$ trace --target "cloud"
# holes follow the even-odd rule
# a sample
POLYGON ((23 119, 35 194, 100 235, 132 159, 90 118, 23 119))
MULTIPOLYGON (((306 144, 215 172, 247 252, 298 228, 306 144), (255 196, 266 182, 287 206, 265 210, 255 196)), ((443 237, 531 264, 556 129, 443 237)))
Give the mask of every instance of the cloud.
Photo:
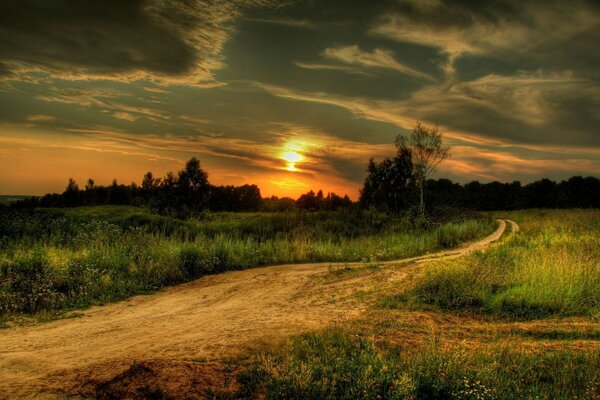
POLYGON ((37 99, 47 102, 90 108, 96 108, 102 112, 109 112, 118 119, 133 121, 140 117, 144 117, 153 121, 167 120, 171 118, 171 114, 163 110, 160 106, 162 102, 151 97, 145 98, 141 101, 137 99, 130 93, 115 89, 101 88, 65 88, 63 89, 53 88, 48 90, 48 94, 37 96, 37 99), (135 105, 145 102, 147 106, 135 105))
POLYGON ((311 70, 324 71, 338 71, 350 74, 358 75, 368 77, 374 77, 377 76, 362 69, 350 66, 340 65, 313 63, 295 62, 294 64, 298 67, 311 70))
POLYGON ((538 158, 496 149, 488 150, 470 146, 453 146, 452 151, 452 157, 440 165, 440 171, 438 175, 449 175, 463 181, 467 177, 474 179, 509 181, 516 178, 528 181, 545 177, 560 179, 575 175, 594 175, 600 168, 600 160, 580 158, 576 155, 562 158, 557 163, 557 154, 549 152, 538 158))
POLYGON ((409 98, 400 100, 388 100, 334 95, 323 92, 307 92, 278 86, 254 83, 256 87, 278 97, 298 101, 314 102, 344 108, 358 117, 393 124, 403 129, 410 130, 418 119, 430 124, 439 124, 442 129, 457 139, 499 145, 508 143, 577 146, 581 147, 585 145, 600 146, 599 139, 594 130, 600 123, 600 118, 595 111, 600 107, 600 87, 589 80, 578 78, 569 72, 562 73, 528 72, 522 71, 515 75, 490 74, 470 81, 451 81, 444 84, 426 86, 414 92, 409 98))
POLYGON ((116 112, 112 114, 115 118, 123 120, 132 122, 136 120, 137 118, 136 116, 130 113, 124 112, 116 112))
POLYGON ((6 64, 2 62, 0 62, 0 79, 5 78, 12 76, 12 73, 10 67, 6 64))
POLYGON ((391 69, 416 78, 432 81, 435 79, 426 74, 399 62, 395 58, 392 51, 377 48, 371 52, 366 52, 360 49, 358 45, 328 48, 320 54, 326 59, 364 68, 378 68, 391 69))
POLYGON ((252 85, 256 88, 277 97, 297 101, 303 101, 330 105, 342 108, 352 112, 355 116, 375 121, 391 123, 400 127, 410 127, 414 122, 414 118, 410 117, 405 117, 398 109, 400 103, 392 101, 363 98, 332 95, 324 92, 311 92, 296 90, 280 86, 266 84, 258 82, 252 82, 252 85))
POLYGON ((491 4, 485 3, 459 3, 447 1, 431 1, 424 3, 409 1, 401 2, 400 9, 380 16, 370 29, 370 35, 437 48, 448 58, 442 67, 450 74, 454 73, 454 61, 463 55, 492 55, 497 57, 507 53, 525 53, 550 41, 558 42, 595 27, 600 23, 600 14, 593 6, 583 1, 536 2, 505 1, 491 4))
MULTIPOLYGON (((157 160, 178 167, 191 155, 200 155, 210 173, 229 182, 271 182, 273 186, 358 188, 362 180, 367 159, 392 155, 394 134, 409 132, 417 119, 428 125, 438 124, 455 155, 441 167, 451 178, 506 179, 593 171, 599 160, 600 94, 597 47, 599 8, 580 0, 551 2, 506 0, 489 3, 437 0, 393 0, 370 3, 352 0, 345 2, 302 2, 290 8, 273 9, 284 2, 272 0, 136 0, 126 1, 24 0, 17 5, 0 1, 0 119, 21 126, 19 133, 38 131, 44 154, 57 153, 60 145, 69 151, 121 159, 123 166, 132 155, 141 166, 144 160, 157 160), (280 154, 286 142, 303 141, 303 159, 292 176, 280 154), (445 77, 436 67, 436 63, 448 73, 445 77)), ((20 136, 2 133, 5 143, 20 136)))
POLYGON ((54 117, 49 115, 39 114, 35 114, 37 115, 31 115, 26 117, 27 121, 34 122, 49 122, 54 121, 57 119, 54 117))
POLYGON ((141 0, 126 1, 118 0, 90 1, 59 0, 48 2, 26 0, 19 3, 9 2, 0 2, 0 34, 2 38, 0 49, 0 76, 18 72, 29 74, 42 71, 63 79, 111 79, 128 81, 146 79, 169 83, 204 84, 215 82, 214 73, 224 66, 223 47, 233 32, 232 21, 239 16, 246 7, 269 7, 274 2, 242 0, 227 2, 204 0, 145 1, 141 0))
POLYGON ((263 23, 267 24, 280 25, 285 27, 300 28, 309 29, 313 29, 317 26, 309 20, 305 19, 298 19, 279 17, 274 17, 270 18, 266 17, 262 18, 255 17, 253 18, 244 18, 245 21, 263 23))
POLYGON ((589 80, 578 78, 569 72, 560 73, 530 72, 523 71, 514 75, 489 74, 474 80, 427 87, 414 93, 411 98, 403 103, 404 113, 432 121, 438 121, 452 129, 486 133, 490 137, 524 143, 561 144, 569 146, 585 144, 599 146, 599 141, 593 127, 600 125, 600 118, 595 111, 600 107, 600 87, 589 80))

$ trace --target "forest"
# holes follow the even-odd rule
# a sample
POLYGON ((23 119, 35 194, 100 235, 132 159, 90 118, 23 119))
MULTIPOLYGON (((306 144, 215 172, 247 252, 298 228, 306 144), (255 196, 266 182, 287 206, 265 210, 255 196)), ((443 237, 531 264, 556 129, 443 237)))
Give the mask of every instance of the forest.
MULTIPOLYGON (((348 196, 311 190, 295 199, 288 197, 262 197, 259 187, 253 183, 239 186, 211 184, 208 179, 208 173, 202 169, 198 158, 191 158, 177 174, 168 172, 164 178, 155 178, 152 172, 145 173, 140 185, 133 182, 128 185, 120 184, 115 180, 108 186, 96 185, 91 177, 82 189, 74 179, 69 179, 64 192, 22 199, 10 204, 11 208, 56 207, 70 207, 100 205, 123 205, 146 206, 159 214, 182 218, 196 216, 205 211, 223 211, 240 212, 265 211, 269 212, 298 210, 319 211, 334 211, 340 209, 355 207, 393 213, 405 213, 415 209, 418 202, 418 191, 412 175, 401 170, 396 160, 385 159, 378 163, 370 159, 367 169, 368 173, 358 200, 354 203, 348 196)), ((515 210, 533 208, 600 208, 600 180, 595 177, 574 176, 566 180, 556 182, 546 178, 523 185, 518 181, 503 183, 497 181, 486 183, 475 181, 462 184, 443 178, 426 180, 425 189, 428 215, 436 215, 453 210, 515 210)))

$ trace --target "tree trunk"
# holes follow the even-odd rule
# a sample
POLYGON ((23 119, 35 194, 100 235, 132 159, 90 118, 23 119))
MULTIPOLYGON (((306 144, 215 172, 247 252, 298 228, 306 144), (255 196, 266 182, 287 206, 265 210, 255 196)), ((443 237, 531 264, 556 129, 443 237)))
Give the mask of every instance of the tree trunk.
POLYGON ((425 214, 424 195, 424 182, 421 182, 419 186, 420 188, 420 206, 419 210, 422 218, 424 219, 425 218, 425 214))

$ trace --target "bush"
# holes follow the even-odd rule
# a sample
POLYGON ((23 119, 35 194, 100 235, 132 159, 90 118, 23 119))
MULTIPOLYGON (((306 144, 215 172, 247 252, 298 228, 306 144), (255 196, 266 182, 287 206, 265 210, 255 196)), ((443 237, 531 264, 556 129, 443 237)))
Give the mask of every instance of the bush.
POLYGON ((66 295, 65 288, 57 285, 56 272, 49 269, 43 254, 38 251, 19 259, 15 262, 5 261, 0 268, 2 275, 0 282, 0 313, 33 312, 60 307, 66 295))
POLYGON ((252 367, 239 378, 240 387, 238 398, 293 399, 372 399, 467 400, 576 399, 594 399, 600 397, 600 382, 597 375, 600 365, 600 350, 581 352, 566 350, 538 353, 508 345, 497 345, 490 351, 474 349, 463 345, 443 347, 434 339, 415 350, 383 345, 377 346, 373 341, 336 329, 292 338, 290 342, 275 350, 262 354, 251 360, 252 367))
POLYGON ((353 337, 341 331, 332 330, 319 335, 309 334, 293 340, 285 352, 275 355, 264 355, 257 366, 243 375, 240 379, 244 386, 244 395, 255 398, 264 393, 267 399, 375 399, 379 398, 394 399, 405 399, 415 389, 410 377, 395 368, 397 361, 378 352, 372 342, 361 338, 353 337))

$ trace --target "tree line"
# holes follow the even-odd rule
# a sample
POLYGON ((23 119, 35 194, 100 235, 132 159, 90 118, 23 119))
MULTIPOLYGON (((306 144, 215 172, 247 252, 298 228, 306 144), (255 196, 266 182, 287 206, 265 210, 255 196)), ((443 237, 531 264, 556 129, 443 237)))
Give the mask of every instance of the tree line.
POLYGON ((510 210, 530 208, 600 208, 600 182, 598 178, 576 176, 560 182, 544 179, 524 185, 517 181, 510 183, 482 183, 475 181, 465 184, 455 183, 447 179, 429 179, 439 164, 450 156, 449 148, 445 146, 438 128, 428 128, 417 122, 411 134, 407 136, 400 135, 395 139, 396 154, 378 162, 373 159, 368 161, 367 172, 358 202, 354 202, 346 195, 309 191, 295 200, 288 197, 279 198, 275 196, 263 198, 257 185, 225 186, 211 185, 208 180, 208 173, 201 168, 199 160, 194 157, 177 173, 169 172, 162 178, 156 178, 151 171, 145 174, 140 185, 133 183, 129 185, 118 184, 115 179, 110 186, 98 186, 90 178, 82 190, 73 179, 69 179, 66 189, 62 194, 49 194, 38 198, 34 197, 14 203, 12 207, 72 207, 86 205, 119 204, 146 206, 159 213, 183 218, 197 215, 205 211, 288 211, 296 209, 320 211, 354 208, 372 209, 390 213, 408 213, 423 220, 427 217, 462 209, 479 210, 510 210))
POLYGON ((408 211, 424 219, 428 215, 440 214, 452 209, 491 210, 510 210, 532 208, 600 208, 600 182, 597 178, 576 176, 558 183, 547 179, 542 179, 523 186, 519 181, 508 183, 493 182, 489 183, 482 183, 475 181, 462 185, 446 179, 433 180, 428 178, 440 163, 450 156, 449 149, 444 143, 437 127, 433 128, 426 127, 417 122, 409 136, 398 135, 395 141, 396 155, 377 162, 371 158, 367 167, 367 176, 361 189, 359 202, 362 207, 395 213, 408 211))
MULTIPOLYGON (((310 191, 296 198, 271 196, 263 198, 257 185, 219 186, 203 183, 193 186, 186 182, 187 176, 179 182, 178 175, 169 174, 163 179, 155 179, 150 172, 145 175, 141 185, 123 185, 114 181, 109 186, 98 186, 90 179, 82 190, 74 180, 70 179, 63 194, 50 194, 13 203, 18 207, 68 207, 110 204, 148 206, 159 213, 183 217, 206 210, 215 211, 266 211, 273 212, 299 210, 325 211, 356 207, 394 213, 400 213, 419 209, 419 191, 416 185, 410 183, 411 177, 403 174, 398 177, 386 176, 385 169, 394 169, 394 161, 387 159, 377 163, 371 159, 368 165, 368 174, 358 202, 354 202, 346 195, 310 191), (398 179, 408 181, 407 185, 393 186, 398 179)), ((524 185, 517 181, 506 183, 497 182, 483 183, 476 181, 462 184, 443 178, 426 180, 425 193, 428 214, 436 214, 450 209, 493 210, 511 210, 533 208, 600 208, 600 179, 593 177, 575 176, 559 182, 543 179, 524 185)))
POLYGON ((177 173, 169 172, 162 178, 156 178, 152 172, 147 172, 139 185, 134 182, 128 185, 120 184, 115 180, 108 186, 96 185, 93 179, 89 179, 81 189, 76 181, 70 177, 63 193, 47 194, 41 197, 34 197, 14 203, 13 207, 19 208, 42 207, 71 207, 95 205, 124 205, 147 206, 157 213, 183 218, 198 215, 207 210, 218 212, 223 211, 240 212, 247 211, 289 211, 295 209, 318 210, 333 210, 354 205, 347 195, 342 197, 334 193, 324 194, 321 189, 316 193, 312 190, 300 196, 297 200, 287 197, 274 196, 263 198, 258 186, 254 184, 247 184, 239 186, 229 185, 212 185, 208 180, 208 173, 201 168, 199 160, 194 157, 188 161, 183 169, 177 173))
MULTIPOLYGON (((425 195, 427 199, 427 214, 436 214, 451 209, 466 209, 482 211, 501 210, 513 210, 533 208, 600 208, 600 179, 593 177, 574 176, 566 180, 556 182, 545 178, 525 185, 518 181, 503 183, 496 181, 488 183, 482 183, 475 181, 464 184, 457 183, 445 178, 427 180, 426 184, 425 195)), ((418 209, 419 195, 417 189, 409 186, 403 193, 402 201, 398 204, 392 196, 385 201, 374 200, 363 191, 359 201, 362 207, 371 208, 389 212, 401 212, 413 209, 418 209)))

